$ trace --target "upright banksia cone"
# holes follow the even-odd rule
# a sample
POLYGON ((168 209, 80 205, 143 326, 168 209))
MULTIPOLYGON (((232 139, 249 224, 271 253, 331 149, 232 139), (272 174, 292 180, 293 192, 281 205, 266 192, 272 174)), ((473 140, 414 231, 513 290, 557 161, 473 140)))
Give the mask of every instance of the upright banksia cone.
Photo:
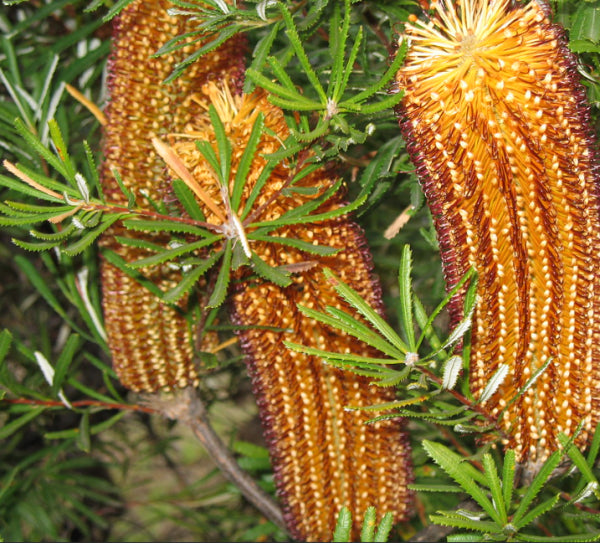
MULTIPOLYGON (((270 266, 284 266, 296 270, 291 285, 284 287, 255 278, 242 268, 238 275, 233 301, 233 320, 243 327, 239 334, 265 429, 287 524, 293 536, 301 540, 326 541, 331 539, 339 511, 343 505, 351 509, 355 523, 360 523, 367 507, 375 505, 379 514, 393 511, 397 520, 406 518, 411 495, 406 486, 411 480, 410 448, 400 422, 392 420, 366 424, 373 415, 360 411, 348 411, 349 406, 366 406, 393 400, 394 392, 371 385, 367 379, 325 365, 317 358, 290 351, 282 344, 286 340, 322 349, 373 356, 372 349, 354 339, 313 321, 298 311, 297 303, 320 311, 330 304, 353 314, 352 309, 338 299, 333 285, 324 277, 323 268, 329 268, 376 307, 381 308, 380 286, 372 273, 372 264, 364 236, 358 226, 345 218, 281 227, 276 232, 277 236, 340 249, 334 256, 313 256, 289 246, 250 240, 250 249, 270 266), (263 327, 277 327, 286 332, 267 330, 263 327)), ((265 163, 264 155, 276 151, 289 134, 282 112, 270 104, 262 92, 236 97, 225 89, 210 85, 207 92, 221 119, 234 150, 230 175, 233 180, 257 116, 263 113, 265 127, 248 175, 240 208, 243 209, 265 163)), ((273 221, 285 213, 318 197, 335 182, 325 170, 317 170, 290 186, 292 166, 285 161, 276 166, 252 207, 252 221, 273 221)), ((175 134, 170 139, 171 145, 204 190, 220 202, 220 183, 195 144, 197 138, 217 147, 214 130, 201 113, 186 130, 191 139, 175 134)), ((337 208, 343 203, 339 196, 333 196, 318 212, 337 208)), ((220 222, 207 207, 205 213, 209 222, 220 222)), ((206 103, 206 98, 199 97, 197 103, 206 103)))
MULTIPOLYGON (((126 188, 135 194, 139 206, 151 207, 144 197, 144 192, 155 201, 161 201, 166 196, 170 183, 165 166, 152 145, 152 138, 182 129, 194 113, 195 104, 187 99, 193 89, 199 90, 208 79, 236 81, 243 72, 243 49, 239 39, 232 39, 216 50, 204 56, 202 62, 193 64, 183 75, 170 84, 162 84, 175 66, 189 51, 181 50, 169 56, 150 57, 172 38, 193 29, 185 18, 168 17, 166 10, 173 6, 168 0, 138 0, 123 10, 115 24, 112 55, 109 64, 109 86, 110 99, 106 112, 108 122, 104 130, 104 161, 101 172, 104 193, 111 202, 128 203, 119 188, 113 172, 117 172, 126 188)), ((197 374, 193 361, 193 334, 184 316, 186 299, 180 303, 180 309, 160 302, 156 296, 112 264, 102 262, 103 304, 107 334, 116 372, 124 385, 135 391, 153 391, 197 383, 197 374)), ((142 250, 120 245, 114 238, 125 233, 121 225, 110 228, 100 244, 114 250, 129 263, 144 256, 142 250)), ((160 288, 167 289, 180 281, 180 272, 164 266, 144 272, 160 288)), ((143 233, 137 236, 162 245, 169 240, 143 233)))
MULTIPOLYGON (((600 367, 600 232, 597 158, 583 90, 577 76, 576 60, 567 47, 563 30, 549 21, 550 7, 538 0, 523 4, 508 0, 451 0, 432 3, 428 22, 408 24, 404 38, 409 42, 409 53, 397 79, 405 94, 402 105, 402 129, 434 217, 448 288, 452 287, 472 265, 479 274, 478 303, 473 323, 470 373, 472 390, 477 397, 500 367, 509 369, 504 383, 484 405, 499 421, 521 461, 534 468, 558 447, 558 432, 572 436, 581 422, 584 426, 576 441, 583 445, 598 416, 598 378, 600 367)), ((462 308, 459 295, 452 301, 451 312, 456 321, 462 308)))

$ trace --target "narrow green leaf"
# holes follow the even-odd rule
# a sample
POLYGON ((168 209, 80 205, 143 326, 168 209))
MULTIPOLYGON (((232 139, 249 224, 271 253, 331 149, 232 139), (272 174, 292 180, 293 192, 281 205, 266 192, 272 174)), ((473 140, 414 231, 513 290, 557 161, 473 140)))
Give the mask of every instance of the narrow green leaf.
POLYGON ((20 428, 25 425, 45 411, 45 407, 36 407, 27 411, 21 416, 16 419, 14 419, 0 427, 0 439, 5 439, 9 437, 14 433, 20 428))
POLYGON ((322 104, 327 104, 327 96, 319 80, 317 75, 314 71, 306 53, 303 47, 294 22, 292 17, 287 7, 279 1, 278 5, 286 26, 286 33, 300 63, 304 70, 305 74, 313 87, 319 96, 322 104))
POLYGON ((505 454, 503 468, 502 483, 503 497, 507 510, 510 510, 512 500, 515 477, 516 456, 514 450, 508 449, 505 454))
POLYGON ((48 124, 52 140, 64 167, 64 178, 75 186, 76 186, 75 176, 76 170, 70 158, 67 146, 59 126, 55 119, 51 119, 48 124))
POLYGON ((385 359, 387 364, 403 360, 405 353, 395 347, 384 339, 371 328, 357 320, 355 317, 335 308, 331 307, 327 308, 328 314, 323 313, 298 304, 298 309, 304 314, 313 319, 349 334, 354 337, 364 342, 390 357, 390 359, 385 359))
POLYGON ((120 189, 124 196, 126 196, 128 200, 128 209, 134 209, 136 202, 136 198, 134 193, 127 188, 122 179, 120 174, 116 168, 112 168, 111 172, 120 189))
MULTIPOLYGON (((372 541, 376 543, 384 543, 388 541, 389 535, 393 526, 394 522, 393 514, 390 512, 386 512, 382 518, 372 541)), ((370 541, 369 539, 365 539, 362 541, 370 541)))
POLYGON ((286 287, 293 283, 289 272, 276 268, 270 266, 263 261, 257 254, 253 252, 251 258, 253 264, 253 268, 260 276, 281 287, 286 287))
POLYGON ((228 180, 223 181, 222 174, 221 165, 219 159, 210 143, 206 141, 196 141, 196 146, 206 160, 209 164, 218 180, 221 185, 224 185, 228 180))
POLYGON ((290 93, 286 95, 290 99, 294 99, 295 96, 299 96, 304 99, 302 95, 293 81, 286 72, 283 66, 279 60, 275 57, 269 57, 268 62, 275 75, 280 82, 290 93))
POLYGON ((181 179, 175 179, 172 183, 173 190, 180 203, 181 203, 185 210, 192 219, 198 221, 205 221, 206 218, 195 197, 194 194, 181 179))
MULTIPOLYGON (((600 449, 600 424, 598 424, 595 429, 588 451, 586 458, 587 464, 591 467, 593 467, 596 461, 597 456, 600 449)), ((590 484, 586 482, 585 477, 581 477, 578 483, 575 488, 571 494, 574 496, 573 500, 584 491, 584 487, 588 487, 590 484)))
POLYGON ((91 441, 89 419, 89 410, 85 410, 80 420, 77 438, 77 444, 80 449, 85 452, 89 453, 91 449, 91 441))
POLYGON ((214 235, 195 242, 187 243, 165 250, 156 254, 128 264, 129 266, 136 269, 157 265, 167 261, 176 259, 176 258, 188 253, 191 253, 210 245, 223 238, 218 235, 214 235))
MULTIPOLYGON (((49 202, 62 204, 63 200, 57 198, 27 184, 19 179, 2 175, 0 175, 0 185, 18 192, 25 195, 34 197, 38 200, 44 200, 49 202)), ((48 188, 50 188, 51 183, 40 182, 40 178, 46 181, 45 177, 38 175, 34 177, 30 175, 25 167, 19 164, 18 168, 21 172, 25 173, 35 181, 48 188)), ((62 192, 66 187, 62 185, 58 185, 58 189, 62 192)), ((54 191, 57 187, 55 186, 54 191)))
POLYGON ((398 50, 394 59, 382 77, 373 85, 351 97, 349 100, 344 101, 344 103, 359 103, 379 92, 386 88, 388 84, 395 76, 403 63, 408 47, 407 40, 404 39, 398 50))
POLYGON ((309 214, 318 208, 335 194, 341 185, 342 180, 340 179, 320 196, 304 203, 288 211, 278 218, 274 220, 251 223, 254 228, 268 227, 265 234, 276 228, 292 224, 299 224, 324 220, 348 213, 353 209, 354 204, 332 210, 331 212, 312 215, 309 214))
POLYGON ((251 211, 254 204, 264 187, 266 183, 270 178, 273 171, 279 164, 276 160, 269 159, 267 163, 263 168, 247 199, 244 203, 244 208, 240 216, 240 220, 244 221, 251 211))
MULTIPOLYGON (((338 353, 291 342, 284 341, 284 345, 291 350, 324 359, 336 363, 341 363, 345 366, 352 365, 361 368, 370 368, 375 369, 378 374, 383 367, 383 364, 389 360, 385 359, 366 357, 350 353, 338 353)), ((399 373, 395 371, 394 373, 399 373)))
POLYGON ((116 398, 105 395, 92 388, 85 385, 81 382, 73 377, 67 376, 66 381, 70 386, 76 389, 84 394, 84 395, 101 402, 112 404, 116 398))
POLYGON ((220 174, 221 184, 225 187, 229 188, 229 182, 231 166, 232 146, 228 138, 223 124, 213 104, 209 105, 209 114, 213 127, 219 153, 220 170, 216 170, 220 174))
POLYGON ((340 81, 339 85, 334 92, 333 99, 336 103, 339 103, 347 87, 350 76, 353 70, 363 37, 363 28, 360 26, 352 48, 348 57, 344 71, 343 76, 340 81))
POLYGON ((35 252, 44 251, 51 249, 57 246, 60 242, 51 241, 39 242, 31 242, 20 240, 16 238, 12 238, 12 242, 17 246, 26 250, 35 252))
POLYGON ((370 405, 362 407, 355 407, 350 405, 345 408, 349 410, 364 411, 366 412, 371 411, 381 411, 402 408, 411 405, 424 402, 426 400, 430 399, 430 395, 425 394, 418 397, 413 397, 401 400, 399 400, 378 404, 370 405))
POLYGON ((407 243, 403 248, 400 263, 398 276, 399 292, 399 310, 401 329, 409 350, 416 353, 417 348, 414 331, 412 293, 412 255, 410 247, 407 243))
POLYGON ((502 484, 498 475, 495 463, 492 457, 488 452, 483 457, 483 462, 484 472, 488 482, 488 486, 490 490, 493 503, 500 518, 501 524, 505 525, 508 521, 507 506, 510 505, 505 503, 502 488, 502 484))
POLYGON ((52 383, 52 392, 53 396, 58 395, 69 367, 82 342, 80 336, 76 334, 71 334, 61 352, 54 366, 54 377, 52 383))
POLYGON ((434 352, 442 353, 441 349, 442 343, 432 324, 428 323, 428 318, 426 312, 422 303, 416 294, 413 292, 413 308, 415 320, 422 331, 422 333, 416 346, 421 346, 423 339, 427 339, 432 350, 434 352))
POLYGON ((595 428, 591 444, 588 453, 587 457, 587 461, 589 466, 593 466, 596 460, 598 453, 600 449, 600 422, 595 428))
POLYGON ((256 151, 262 135, 264 126, 264 115, 261 111, 257 116, 252 128, 248 141, 241 158, 236 173, 234 181, 233 190, 231 196, 231 205, 234 211, 238 210, 248 175, 255 157, 256 151))
POLYGON ((333 536, 332 541, 338 543, 344 543, 350 541, 352 525, 352 516, 350 510, 345 506, 340 509, 335 529, 333 536))
POLYGON ((323 245, 316 245, 310 242, 298 239, 285 237, 271 236, 262 234, 260 231, 255 231, 248 236, 248 239, 264 241, 270 243, 283 245, 295 248, 311 254, 322 256, 330 256, 338 253, 341 249, 323 245))
POLYGON ((297 109, 311 111, 317 109, 322 109, 323 105, 319 102, 313 101, 305 97, 297 91, 293 91, 279 84, 275 83, 263 75, 249 68, 245 74, 252 79, 257 85, 265 89, 272 95, 270 98, 277 97, 283 99, 293 107, 297 106, 297 109))
POLYGON ((376 524, 376 511, 375 507, 371 506, 365 511, 361 533, 361 541, 366 542, 375 541, 374 536, 376 524))
POLYGON ((41 275, 32 262, 21 255, 15 255, 14 261, 25 275, 32 285, 48 304, 59 316, 73 327, 74 325, 68 315, 63 309, 44 278, 41 275))
POLYGON ((535 519, 553 509, 560 500, 560 495, 558 494, 553 497, 543 502, 532 509, 524 516, 520 519, 519 524, 519 529, 522 529, 530 525, 535 519))
MULTIPOLYGON (((467 465, 463 462, 461 457, 444 446, 440 444, 426 440, 423 440, 423 446, 428 455, 474 499, 495 522, 501 523, 501 520, 493 505, 486 495, 476 483, 472 476, 473 470, 465 469, 467 465)), ((458 527, 467 527, 466 525, 454 524, 448 524, 458 527)), ((478 477, 482 476, 484 474, 479 474, 478 477)))
POLYGON ((123 221, 123 225, 130 230, 149 232, 164 232, 185 233, 200 237, 205 237, 215 235, 208 230, 201 228, 197 226, 176 221, 164 220, 158 220, 138 218, 129 218, 123 221))
MULTIPOLYGON (((253 51, 251 64, 249 65, 248 69, 258 73, 262 72, 265 62, 269 55, 274 41, 280 30, 281 22, 274 23, 269 32, 258 41, 253 51)), ((253 80, 249 77, 245 79, 244 88, 244 92, 250 94, 254 89, 252 84, 253 80)))
POLYGON ((79 254, 89 247, 95 240, 113 224, 121 219, 121 215, 112 215, 114 216, 104 217, 102 223, 97 227, 88 231, 80 238, 76 241, 70 244, 63 249, 63 252, 70 256, 73 256, 79 254))
POLYGON ((454 485, 432 484, 417 484, 413 483, 408 485, 409 489, 419 492, 440 492, 447 493, 445 492, 456 493, 460 493, 464 491, 458 486, 454 485))
POLYGON ((404 354, 411 351, 408 347, 385 321, 357 292, 337 278, 331 270, 325 268, 324 273, 327 280, 333 284, 335 289, 348 303, 362 314, 387 340, 392 345, 404 354))
POLYGON ((128 262, 115 252, 107 249, 101 248, 100 252, 105 260, 119 269, 124 273, 136 281, 150 292, 159 298, 162 298, 164 294, 162 290, 150 280, 145 277, 142 273, 132 268, 129 262, 128 262))
POLYGON ((345 44, 347 39, 349 22, 347 19, 348 11, 347 1, 344 0, 345 8, 345 17, 343 23, 341 21, 341 8, 342 2, 338 1, 333 4, 333 10, 331 14, 329 28, 329 54, 332 62, 330 82, 327 91, 327 96, 332 96, 335 87, 342 74, 343 61, 345 54, 345 44))
MULTIPOLYGON (((372 114, 391 109, 398 105, 402 99, 403 95, 400 93, 396 94, 393 94, 377 102, 363 106, 360 111, 362 115, 367 115, 372 114)), ((342 107, 346 104, 342 103, 340 107, 342 107)))
POLYGON ((497 533, 499 529, 498 525, 493 522, 478 520, 471 520, 465 517, 458 515, 454 516, 437 514, 439 515, 430 515, 429 520, 436 524, 446 526, 473 530, 478 532, 491 533, 497 533))
POLYGON ((227 293, 230 279, 232 256, 232 240, 226 240, 221 266, 214 288, 206 307, 212 308, 219 307, 225 300, 227 293))
MULTIPOLYGON (((292 100, 280 97, 277 95, 273 94, 269 96, 269 101, 273 104, 283 109, 293 111, 305 111, 309 112, 316 111, 323 111, 327 107, 317 102, 310 102, 303 100, 294 99, 292 100)), ((305 141, 310 140, 306 136, 305 141)))
POLYGON ((447 542, 452 543, 461 543, 482 542, 486 540, 484 535, 469 533, 458 533, 454 534, 447 535, 447 542))
MULTIPOLYGON (((0 226, 24 226, 37 224, 61 215, 64 211, 62 210, 68 210, 72 209, 72 206, 57 206, 51 211, 43 213, 38 213, 24 214, 19 211, 18 216, 10 217, 0 217, 0 226)), ((5 206, 0 206, 4 209, 0 210, 5 212, 5 206)))
POLYGON ((546 461, 529 486, 513 516, 512 523, 520 529, 523 527, 522 520, 531 504, 562 459, 562 451, 555 451, 546 461))
POLYGON ((206 273, 219 259, 222 255, 222 251, 213 252, 213 253, 199 265, 195 267, 190 271, 184 272, 182 281, 164 294, 163 301, 171 303, 175 303, 191 290, 198 281, 198 279, 206 273))
POLYGON ((102 191, 102 186, 100 182, 99 175, 99 168, 97 167, 93 152, 87 140, 83 140, 83 144, 87 161, 88 170, 87 175, 91 182, 92 186, 95 190, 103 202, 105 200, 104 195, 102 191))
MULTIPOLYGON (((559 433, 558 438, 561 445, 566 451, 567 454, 577 468, 581 473, 587 483, 592 483, 596 485, 596 490, 598 487, 598 481, 593 472, 586 459, 580 451, 565 434, 559 433)), ((595 493, 599 500, 600 496, 597 489, 595 493)))
POLYGON ((9 329, 4 329, 0 334, 0 362, 1 364, 8 353, 10 349, 12 341, 12 335, 9 329))
POLYGON ((426 337, 425 330, 433 326, 434 321, 442 310, 445 308, 452 298, 457 293, 463 288, 465 284, 473 279, 476 274, 475 270, 472 267, 460 280, 435 309, 431 314, 424 326, 421 326, 422 332, 417 344, 419 348, 423 340, 426 337))
POLYGON ((76 229, 75 225, 72 223, 68 223, 62 230, 50 233, 33 230, 30 230, 30 234, 36 238, 41 239, 47 241, 59 242, 64 240, 70 236, 76 229))
MULTIPOLYGON (((235 35, 238 31, 237 25, 230 25, 222 28, 215 36, 213 40, 207 40, 205 35, 199 35, 199 32, 190 33, 200 36, 195 40, 187 44, 183 39, 180 47, 191 46, 201 42, 203 45, 182 61, 176 65, 171 74, 164 80, 164 84, 168 84, 173 82, 177 78, 193 63, 199 59, 204 55, 216 49, 230 38, 235 35)), ((154 56, 161 54, 159 50, 154 56)), ((185 35, 178 37, 182 39, 185 35)))

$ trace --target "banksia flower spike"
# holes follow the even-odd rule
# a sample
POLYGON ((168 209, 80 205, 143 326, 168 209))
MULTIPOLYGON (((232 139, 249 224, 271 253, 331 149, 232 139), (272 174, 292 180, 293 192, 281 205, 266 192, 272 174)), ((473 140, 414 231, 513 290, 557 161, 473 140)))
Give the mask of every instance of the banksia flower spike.
MULTIPOLYGON (((403 39, 408 39, 408 54, 396 80, 405 94, 401 108, 401 126, 434 218, 448 287, 452 288, 471 266, 479 273, 478 303, 472 326, 470 375, 472 391, 478 398, 494 374, 507 371, 505 381, 482 406, 497 417, 508 438, 507 445, 517 451, 520 461, 534 468, 558 447, 558 432, 573 435, 580 424, 584 425, 576 441, 583 446, 598 417, 598 393, 600 322, 600 233, 597 157, 584 92, 577 75, 576 59, 568 49, 563 29, 551 22, 549 5, 540 1, 520 3, 509 0, 451 0, 432 3, 428 21, 408 23, 403 39)), ((456 322, 463 304, 459 295, 452 301, 451 312, 456 322)))
MULTIPOLYGON (((160 202, 167 196, 170 184, 164 164, 153 148, 152 138, 182 129, 194 113, 194 103, 186 99, 193 89, 199 89, 209 79, 226 79, 234 84, 243 72, 243 46, 238 38, 230 40, 216 50, 203 57, 203 62, 191 65, 184 75, 169 84, 163 84, 175 65, 190 52, 184 49, 168 55, 151 58, 168 40, 193 29, 186 19, 167 16, 166 10, 174 5, 166 0, 137 0, 122 11, 115 24, 112 55, 110 59, 108 84, 110 99, 106 109, 107 123, 104 128, 104 160, 101 171, 103 190, 108 200, 126 205, 127 199, 119 188, 115 173, 119 176, 127 190, 137 196, 137 205, 148 208, 152 205, 144 197, 160 202)), ((194 335, 184 315, 186 304, 185 297, 177 307, 163 303, 137 281, 106 260, 102 266, 103 304, 107 334, 115 369, 122 383, 132 390, 149 392, 197 383, 197 372, 193 363, 194 335)), ((119 244, 114 236, 124 235, 125 229, 119 224, 110 229, 102 238, 101 245, 114 250, 128 263, 144 257, 144 250, 119 244)), ((181 272, 164 266, 143 271, 150 280, 164 290, 176 284, 181 276, 181 272)), ((138 238, 164 245, 169 239, 140 232, 138 238)))
MULTIPOLYGON (((278 491, 291 535, 299 540, 326 541, 332 536, 337 516, 343 505, 350 509, 358 525, 367 507, 375 506, 380 514, 392 511, 397 521, 406 518, 410 505, 410 492, 406 486, 411 480, 410 449, 400 421, 390 420, 367 424, 371 414, 345 408, 367 406, 393 400, 394 392, 371 385, 367 379, 326 365, 316 357, 290 351, 284 345, 285 340, 323 349, 369 356, 375 355, 368 346, 310 319, 297 308, 297 303, 319 311, 330 304, 353 314, 352 309, 341 302, 322 271, 328 267, 378 309, 382 307, 380 285, 372 273, 371 258, 361 229, 345 216, 318 222, 280 226, 273 235, 282 240, 281 245, 252 237, 252 224, 276 221, 285 213, 319 197, 334 185, 335 179, 326 169, 319 169, 292 183, 294 168, 287 160, 276 165, 254 203, 247 202, 266 162, 263 156, 275 152, 289 135, 282 111, 269 103, 263 92, 239 96, 211 83, 206 90, 209 99, 198 97, 198 103, 213 103, 234 150, 230 175, 233 180, 258 115, 263 116, 265 126, 248 175, 238 212, 242 228, 246 230, 248 249, 270 267, 293 270, 291 285, 284 287, 257 277, 247 267, 238 269, 233 296, 233 321, 242 327, 238 333, 251 377, 274 467, 278 491), (334 256, 310 254, 294 247, 293 240, 340 250, 334 256)), ((184 135, 176 134, 170 138, 171 146, 203 189, 218 201, 221 193, 219 181, 194 143, 199 139, 217 147, 213 127, 206 122, 206 115, 200 115, 191 122, 184 135)), ((344 202, 335 194, 315 211, 321 213, 339 208, 344 202)), ((216 223, 220 220, 206 207, 207 220, 216 223)))

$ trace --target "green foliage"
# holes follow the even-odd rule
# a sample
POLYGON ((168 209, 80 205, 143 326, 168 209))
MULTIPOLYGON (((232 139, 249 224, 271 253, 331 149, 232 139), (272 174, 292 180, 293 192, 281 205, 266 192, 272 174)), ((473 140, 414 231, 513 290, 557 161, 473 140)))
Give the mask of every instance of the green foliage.
MULTIPOLYGON (((365 512, 361 532, 360 542, 386 542, 393 525, 393 515, 389 513, 384 514, 378 526, 377 524, 376 507, 369 507, 365 512)), ((342 507, 338 516, 338 519, 332 541, 340 543, 351 541, 352 517, 350 510, 346 507, 342 507)))
MULTIPOLYGON (((549 457, 529 484, 521 488, 515 489, 515 453, 509 449, 505 455, 500 473, 490 453, 483 454, 481 471, 444 445, 426 440, 422 444, 428 454, 474 501, 481 511, 460 509, 451 511, 439 511, 430 518, 435 523, 480 533, 456 533, 449 537, 448 541, 596 541, 600 539, 600 531, 588 529, 578 534, 572 533, 566 536, 541 536, 524 531, 545 514, 572 505, 573 500, 568 503, 559 503, 562 497, 561 493, 553 493, 549 482, 560 462, 564 453, 557 451, 549 457), (550 497, 542 496, 550 492, 550 497)), ((590 464, 582 457, 576 462, 581 474, 580 483, 597 486, 597 482, 590 469, 594 459, 590 464)), ((575 447, 563 440, 567 453, 572 459, 581 454, 575 447)), ((425 486, 418 486, 419 491, 438 490, 434 486, 431 490, 425 486)))
MULTIPOLYGON (((169 81, 232 35, 244 33, 249 41, 247 92, 260 85, 269 91, 272 102, 283 108, 292 134, 267 161, 243 209, 241 203, 245 181, 267 129, 259 115, 235 176, 231 176, 232 145, 214 109, 210 112, 217 136, 216 150, 205 142, 199 147, 223 185, 233 187, 219 205, 227 221, 219 227, 208 224, 194 193, 182 178, 173 182, 174 210, 157 201, 141 207, 143 195, 121 188, 128 206, 107 201, 98 181, 100 127, 88 111, 65 93, 65 83, 73 85, 94 103, 104 104, 103 70, 110 48, 106 23, 131 0, 51 0, 27 2, 5 0, 0 15, 0 151, 5 162, 0 175, 0 331, 0 540, 286 540, 286 535, 241 500, 238 489, 218 476, 194 440, 177 426, 147 414, 148 406, 121 388, 111 367, 100 303, 97 238, 118 221, 130 231, 170 237, 167 247, 124 234, 117 242, 144 250, 144 258, 131 264, 106 249, 103 258, 129 274, 167 303, 175 303, 194 291, 201 276, 213 279, 203 305, 189 308, 206 333, 217 333, 223 349, 208 355, 200 390, 224 439, 230 440, 241 465, 265 491, 274 494, 273 476, 266 451, 253 426, 256 413, 237 347, 231 346, 234 327, 224 324, 223 306, 236 268, 247 265, 263 279, 282 285, 290 284, 290 270, 269 267, 252 249, 252 240, 293 247, 312 255, 334 255, 336 250, 277 235, 281 226, 309 224, 354 211, 369 237, 377 272, 381 274, 389 320, 385 320, 354 291, 326 270, 340 297, 360 312, 360 320, 332 306, 322 314, 304 306, 301 312, 378 348, 382 358, 357 357, 289 344, 289 348, 319 356, 331 364, 367 376, 379 385, 399 388, 402 399, 371 410, 388 410, 384 417, 409 416, 422 517, 393 530, 390 517, 367 510, 360 540, 408 539, 427 522, 456 528, 449 541, 589 541, 598 539, 598 431, 588 451, 582 453, 565 438, 562 451, 551 456, 531 481, 522 481, 511 450, 501 456, 490 446, 473 442, 480 433, 501 438, 501 432, 470 395, 466 371, 476 278, 471 271, 455 289, 465 289, 465 318, 451 331, 445 323, 445 308, 452 294, 444 293, 434 231, 392 110, 401 98, 392 81, 406 51, 396 47, 398 33, 417 3, 407 0, 252 0, 229 3, 222 0, 174 1, 174 14, 200 20, 194 33, 173 39, 157 55, 189 46, 189 56, 172 71, 169 81), (325 160, 336 159, 341 180, 326 193, 274 221, 258 222, 251 214, 272 171, 283 158, 291 164, 290 189, 325 160), (163 292, 145 277, 146 268, 161 265, 177 266, 185 272, 180 283, 163 292), (317 210, 345 184, 351 204, 326 214, 317 210), (384 239, 381 234, 402 211, 411 220, 393 240, 384 239), (305 159, 309 147, 316 155, 305 159)), ((599 2, 562 0, 552 3, 558 20, 569 32, 570 48, 581 56, 579 66, 596 119, 600 97, 599 2)), ((342 508, 334 540, 347 542, 352 524, 349 512, 342 508)), ((492 394, 502 380, 502 367, 484 394, 492 394)))

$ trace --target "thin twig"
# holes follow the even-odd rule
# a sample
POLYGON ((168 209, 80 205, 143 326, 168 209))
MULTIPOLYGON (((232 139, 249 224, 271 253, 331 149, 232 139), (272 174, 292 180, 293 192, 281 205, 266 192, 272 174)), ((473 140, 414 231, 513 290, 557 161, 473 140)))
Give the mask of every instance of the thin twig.
MULTIPOLYGON (((82 400, 70 402, 72 408, 87 407, 98 407, 104 409, 111 409, 125 411, 138 411, 151 414, 157 412, 153 407, 133 404, 112 403, 94 400, 82 400)), ((25 398, 2 398, 0 403, 38 406, 50 408, 65 408, 64 402, 53 400, 40 400, 25 398)))
POLYGON ((209 419, 206 407, 193 388, 189 387, 177 393, 174 400, 166 402, 161 401, 157 403, 153 397, 153 405, 167 417, 188 425, 192 430, 225 477, 237 487, 247 500, 251 502, 266 518, 285 531, 286 527, 281 510, 278 505, 266 492, 262 490, 248 473, 241 469, 233 455, 213 429, 209 419))

